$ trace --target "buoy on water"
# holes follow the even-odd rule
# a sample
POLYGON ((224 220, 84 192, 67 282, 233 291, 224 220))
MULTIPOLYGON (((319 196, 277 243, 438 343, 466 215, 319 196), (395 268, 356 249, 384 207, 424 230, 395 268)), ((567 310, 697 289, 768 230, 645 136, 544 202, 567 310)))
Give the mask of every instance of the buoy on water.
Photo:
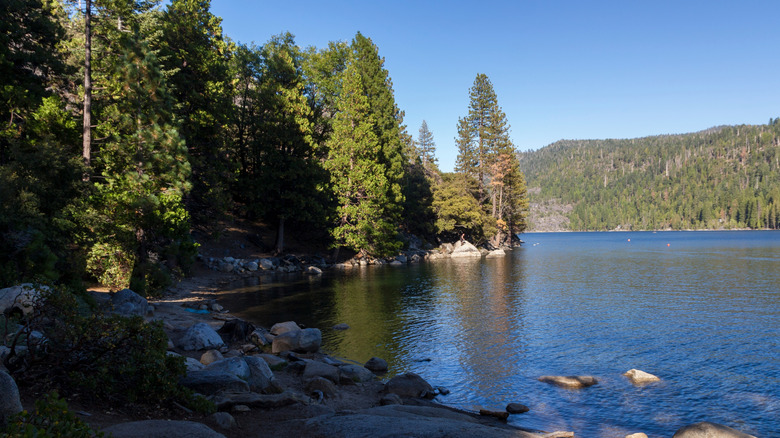
POLYGON ((670 245, 671 244, 667 243, 667 247, 670 247, 670 245))
POLYGON ((632 240, 630 238, 626 240, 629 242, 632 240))

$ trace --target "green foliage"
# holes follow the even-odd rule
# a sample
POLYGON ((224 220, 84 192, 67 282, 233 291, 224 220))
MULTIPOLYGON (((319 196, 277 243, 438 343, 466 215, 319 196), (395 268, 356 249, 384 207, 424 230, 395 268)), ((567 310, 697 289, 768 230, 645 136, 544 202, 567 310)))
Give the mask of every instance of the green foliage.
POLYGON ((180 124, 180 136, 186 142, 192 169, 192 190, 188 202, 195 223, 211 232, 217 232, 219 220, 225 218, 233 203, 228 188, 233 184, 236 165, 231 158, 230 136, 227 127, 233 115, 230 69, 230 60, 233 53, 233 45, 222 35, 221 18, 210 13, 210 0, 172 0, 162 17, 162 35, 157 45, 152 46, 159 52, 175 106, 174 113, 180 124))
POLYGON ((387 197, 390 190, 384 167, 381 163, 382 146, 374 130, 375 122, 362 86, 357 63, 350 63, 343 75, 343 87, 337 103, 338 111, 334 118, 333 133, 328 142, 328 158, 325 165, 331 176, 331 186, 337 198, 337 223, 331 234, 336 244, 373 255, 389 255, 399 250, 401 245, 395 236, 397 232, 393 212, 392 200, 387 197))
POLYGON ((433 206, 437 217, 435 225, 438 233, 443 236, 446 240, 453 241, 459 238, 464 233, 469 240, 482 241, 498 232, 494 221, 484 210, 480 205, 475 194, 477 184, 473 179, 463 174, 442 174, 442 182, 435 187, 434 192, 433 206))
POLYGON ((777 212, 780 207, 780 125, 773 124, 754 126, 723 126, 692 134, 658 136, 624 140, 560 141, 539 150, 522 154, 521 167, 527 176, 529 187, 535 188, 531 202, 542 203, 552 200, 573 206, 569 217, 571 230, 656 230, 760 228, 780 229, 777 212))
POLYGON ((93 429, 69 410, 67 403, 55 390, 35 402, 35 410, 31 412, 24 411, 12 418, 5 430, 1 430, 6 437, 13 438, 45 438, 66 437, 81 438, 104 437, 103 433, 93 429))
POLYGON ((63 288, 51 288, 35 307, 33 314, 23 321, 23 335, 37 331, 43 334, 44 342, 27 343, 27 352, 14 354, 5 361, 8 368, 21 382, 44 384, 40 377, 47 376, 51 384, 67 392, 78 392, 102 400, 115 402, 159 403, 166 401, 176 401, 197 407, 207 407, 193 395, 191 391, 178 385, 178 380, 185 372, 184 359, 167 354, 167 338, 160 322, 148 324, 140 317, 105 316, 101 313, 89 312, 85 302, 76 295, 63 288))
POLYGON ((106 286, 113 291, 117 291, 128 287, 135 262, 134 254, 126 252, 123 248, 118 245, 110 243, 97 243, 91 247, 86 262, 87 271, 95 277, 102 285, 106 286))

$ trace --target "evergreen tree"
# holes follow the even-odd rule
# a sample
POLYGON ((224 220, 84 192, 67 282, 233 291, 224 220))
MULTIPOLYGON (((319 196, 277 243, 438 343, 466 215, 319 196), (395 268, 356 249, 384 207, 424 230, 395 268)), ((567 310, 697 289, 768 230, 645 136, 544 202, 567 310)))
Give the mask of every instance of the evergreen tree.
POLYGON ((442 181, 434 187, 432 206, 436 213, 436 220, 435 224, 437 233, 446 240, 454 241, 464 235, 468 240, 478 243, 483 242, 489 237, 494 235, 497 231, 495 223, 480 205, 476 196, 477 184, 475 179, 464 173, 442 174, 442 181))
POLYGON ((389 255, 401 249, 397 237, 397 224, 394 212, 397 200, 387 197, 393 192, 392 183, 388 179, 386 166, 383 162, 384 153, 381 140, 375 131, 377 123, 361 80, 360 63, 351 61, 342 75, 342 84, 336 105, 337 111, 333 120, 333 131, 327 143, 328 155, 325 165, 330 174, 331 187, 335 195, 337 206, 336 224, 331 233, 336 245, 350 248, 364 255, 389 255))
POLYGON ((230 137, 227 127, 233 107, 230 89, 230 75, 229 64, 233 46, 222 36, 221 19, 210 12, 210 0, 173 0, 168 6, 162 19, 163 29, 159 50, 172 95, 176 103, 175 114, 180 123, 180 134, 186 142, 192 166, 192 176, 193 188, 188 203, 195 223, 215 232, 219 230, 218 221, 224 218, 231 206, 231 197, 228 191, 234 174, 234 164, 230 158, 231 146, 228 141, 230 137))
POLYGON ((418 134, 418 138, 416 144, 419 156, 422 162, 423 167, 427 169, 431 168, 435 168, 437 160, 435 154, 436 148, 432 132, 428 128, 427 122, 423 120, 418 134))
POLYGON ((324 201, 321 191, 325 175, 315 154, 316 148, 313 138, 313 113, 305 93, 305 85, 302 73, 302 56, 291 35, 288 33, 271 39, 263 48, 264 67, 259 85, 260 90, 257 113, 263 116, 253 151, 257 165, 250 176, 254 179, 252 206, 258 214, 278 224, 277 233, 276 251, 281 253, 284 249, 285 224, 288 220, 298 225, 316 226, 317 222, 324 220, 324 201))
POLYGON ((380 153, 377 158, 387 182, 386 186, 388 203, 386 211, 389 220, 399 224, 403 197, 401 185, 404 174, 404 165, 405 161, 403 137, 407 136, 403 122, 403 114, 396 105, 394 98, 391 80, 387 71, 384 67, 384 59, 379 56, 378 49, 370 39, 358 33, 353 40, 351 45, 353 56, 352 61, 359 72, 361 82, 374 123, 372 127, 380 146, 380 153))

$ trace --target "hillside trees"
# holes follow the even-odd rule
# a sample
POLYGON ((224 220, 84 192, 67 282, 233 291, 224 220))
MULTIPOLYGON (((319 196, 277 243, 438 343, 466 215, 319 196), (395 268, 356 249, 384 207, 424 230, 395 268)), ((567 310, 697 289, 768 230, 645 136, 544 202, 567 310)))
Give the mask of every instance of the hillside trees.
POLYGON ((573 208, 569 216, 571 230, 627 230, 777 228, 777 188, 780 184, 778 161, 780 132, 777 124, 752 126, 722 126, 691 134, 657 136, 625 140, 566 140, 522 155, 521 167, 529 179, 529 185, 539 189, 533 196, 534 202, 546 202, 554 199, 573 208))

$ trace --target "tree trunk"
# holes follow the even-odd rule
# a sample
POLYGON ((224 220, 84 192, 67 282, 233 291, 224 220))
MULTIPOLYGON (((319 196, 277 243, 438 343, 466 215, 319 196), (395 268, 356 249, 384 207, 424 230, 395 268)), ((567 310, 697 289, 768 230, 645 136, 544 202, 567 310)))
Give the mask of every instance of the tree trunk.
MULTIPOLYGON (((86 167, 89 168, 91 161, 91 127, 92 123, 91 118, 92 88, 91 67, 91 0, 86 0, 85 5, 85 55, 84 92, 83 123, 83 160, 86 167)), ((85 170, 84 181, 89 181, 89 170, 85 170)))
POLYGON ((284 250, 284 232, 285 218, 280 216, 279 223, 277 232, 276 247, 276 251, 278 254, 282 254, 284 250))

